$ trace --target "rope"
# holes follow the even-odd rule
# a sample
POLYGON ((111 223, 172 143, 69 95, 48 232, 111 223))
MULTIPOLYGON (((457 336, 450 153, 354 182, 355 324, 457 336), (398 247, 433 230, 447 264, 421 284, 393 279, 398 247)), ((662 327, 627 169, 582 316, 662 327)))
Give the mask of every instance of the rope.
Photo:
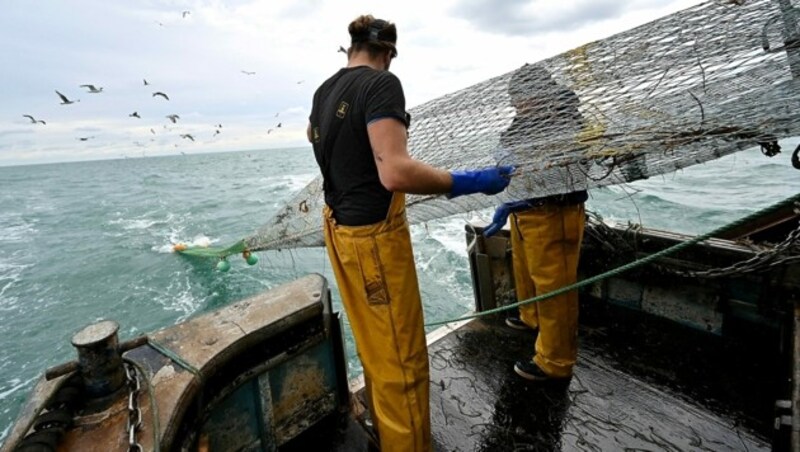
POLYGON ((628 263, 604 273, 593 276, 578 282, 553 291, 511 304, 481 312, 467 315, 453 319, 428 323, 424 326, 437 326, 469 319, 482 317, 508 310, 524 305, 544 300, 588 285, 619 274, 681 250, 695 244, 706 240, 759 217, 777 210, 800 200, 799 193, 780 202, 707 233, 695 237, 635 261, 628 263))
POLYGON ((148 337, 148 343, 151 347, 177 364, 181 367, 195 375, 197 377, 202 381, 203 377, 200 371, 174 352, 170 350, 161 344, 148 337))

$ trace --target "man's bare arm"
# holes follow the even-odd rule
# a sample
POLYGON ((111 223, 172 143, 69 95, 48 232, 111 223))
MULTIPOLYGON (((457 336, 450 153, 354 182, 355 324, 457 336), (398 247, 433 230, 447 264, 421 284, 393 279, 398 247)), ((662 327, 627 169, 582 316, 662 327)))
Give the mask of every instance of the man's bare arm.
POLYGON ((369 123, 367 129, 370 142, 378 170, 380 181, 388 191, 415 194, 441 194, 450 192, 452 185, 452 179, 449 172, 435 168, 427 164, 410 157, 407 147, 407 133, 405 125, 399 120, 395 118, 382 118, 369 123))

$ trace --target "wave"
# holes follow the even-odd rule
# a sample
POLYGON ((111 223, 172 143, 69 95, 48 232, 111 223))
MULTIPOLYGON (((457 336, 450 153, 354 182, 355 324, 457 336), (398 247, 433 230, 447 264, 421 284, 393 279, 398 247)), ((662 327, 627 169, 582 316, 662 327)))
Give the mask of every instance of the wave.
POLYGON ((33 219, 23 219, 20 214, 13 213, 5 216, 0 216, 0 242, 13 243, 25 243, 30 242, 38 231, 36 227, 37 220, 33 219))
POLYGON ((172 221, 174 217, 172 214, 168 214, 166 219, 161 219, 147 218, 145 213, 143 217, 127 219, 123 218, 108 221, 108 225, 121 225, 123 230, 145 230, 154 226, 168 224, 172 221))

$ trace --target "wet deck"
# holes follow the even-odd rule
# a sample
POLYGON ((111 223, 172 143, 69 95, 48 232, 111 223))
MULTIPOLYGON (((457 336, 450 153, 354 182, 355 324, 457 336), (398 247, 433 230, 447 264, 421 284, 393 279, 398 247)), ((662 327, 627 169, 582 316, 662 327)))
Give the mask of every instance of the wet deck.
MULTIPOLYGON (((431 344, 431 412, 435 451, 551 451, 555 450, 572 451, 667 451, 770 450, 771 420, 778 361, 774 338, 751 334, 747 343, 731 342, 634 311, 589 301, 582 301, 579 361, 573 379, 567 383, 532 383, 515 375, 512 364, 532 350, 534 335, 507 328, 499 317, 471 321, 431 344)), ((367 450, 366 437, 351 423, 347 432, 332 441, 332 451, 367 450)))
POLYGON ((473 321, 431 346, 432 389, 431 394, 432 427, 439 450, 449 451, 544 450, 642 451, 663 450, 770 450, 768 427, 771 399, 766 393, 769 381, 759 381, 758 374, 769 375, 767 363, 745 365, 739 360, 724 362, 725 357, 733 358, 726 345, 716 338, 668 325, 660 325, 658 330, 643 331, 648 325, 624 325, 618 318, 613 325, 583 324, 580 333, 581 346, 575 375, 569 383, 533 383, 518 377, 512 368, 514 362, 532 352, 534 335, 505 327, 499 318, 483 321, 473 321))

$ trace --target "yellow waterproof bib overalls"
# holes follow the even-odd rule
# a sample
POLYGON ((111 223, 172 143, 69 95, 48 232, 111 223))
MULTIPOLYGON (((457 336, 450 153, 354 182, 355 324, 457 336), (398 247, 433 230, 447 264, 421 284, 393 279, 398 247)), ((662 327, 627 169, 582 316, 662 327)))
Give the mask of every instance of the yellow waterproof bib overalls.
POLYGON ((337 225, 330 207, 324 207, 324 229, 326 246, 364 370, 367 395, 371 402, 371 415, 379 434, 382 451, 430 451, 429 388, 429 368, 422 307, 408 224, 405 213, 405 194, 394 192, 386 220, 371 225, 359 226, 337 225))
MULTIPOLYGON (((576 283, 578 262, 585 221, 584 203, 575 206, 543 205, 512 214, 511 229, 512 257, 517 298, 521 301, 576 283)), ((534 363, 547 374, 554 377, 570 377, 577 359, 578 297, 577 289, 540 301, 520 306, 520 318, 528 325, 539 330, 535 346, 534 363)))

